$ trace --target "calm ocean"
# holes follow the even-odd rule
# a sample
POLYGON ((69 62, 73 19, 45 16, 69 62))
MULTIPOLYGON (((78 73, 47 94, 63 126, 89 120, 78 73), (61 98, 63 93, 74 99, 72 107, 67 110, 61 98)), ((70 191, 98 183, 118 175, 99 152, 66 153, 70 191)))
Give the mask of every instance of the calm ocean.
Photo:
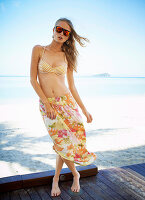
MULTIPOLYGON (((109 77, 109 78, 84 77, 80 76, 82 77, 74 77, 76 86, 78 91, 81 96, 86 96, 86 94, 88 98, 92 98, 94 97, 101 96, 130 95, 128 96, 133 95, 133 96, 140 95, 145 95, 145 77, 138 78, 134 77, 128 78, 124 77, 120 78, 113 78, 109 77)), ((30 83, 30 77, 14 76, 6 76, 2 77, 1 75, 0 80, 0 104, 7 103, 9 103, 16 100, 22 100, 34 98, 38 98, 38 96, 32 87, 30 83)), ((67 80, 66 82, 66 86, 68 87, 67 80)))

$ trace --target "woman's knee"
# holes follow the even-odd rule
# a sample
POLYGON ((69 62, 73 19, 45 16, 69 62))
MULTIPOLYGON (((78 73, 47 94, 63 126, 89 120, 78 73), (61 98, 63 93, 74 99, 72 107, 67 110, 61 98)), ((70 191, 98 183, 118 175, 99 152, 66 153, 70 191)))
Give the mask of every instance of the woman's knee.
POLYGON ((60 159, 64 162, 64 158, 59 155, 58 155, 60 159))

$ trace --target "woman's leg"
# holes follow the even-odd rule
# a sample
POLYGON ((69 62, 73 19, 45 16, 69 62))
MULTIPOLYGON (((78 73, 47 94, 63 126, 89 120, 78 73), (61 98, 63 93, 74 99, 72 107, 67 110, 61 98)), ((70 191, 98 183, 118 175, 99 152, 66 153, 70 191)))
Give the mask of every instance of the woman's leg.
POLYGON ((58 187, 59 176, 64 163, 64 162, 61 158, 61 156, 57 154, 56 157, 56 167, 55 174, 53 178, 52 188, 51 192, 51 196, 58 196, 61 192, 59 186, 58 187))
POLYGON ((59 179, 59 176, 64 163, 64 162, 61 157, 61 156, 57 154, 56 159, 56 166, 54 178, 57 179, 59 179))
POLYGON ((53 179, 52 189, 51 192, 51 196, 58 196, 61 192, 58 185, 59 177, 64 161, 66 164, 72 172, 73 176, 74 176, 73 181, 73 183, 71 189, 74 192, 79 192, 80 188, 79 180, 80 176, 79 172, 76 170, 75 165, 73 162, 63 158, 59 155, 57 153, 56 162, 56 166, 55 175, 53 179))
POLYGON ((74 163, 73 162, 63 158, 61 159, 64 160, 64 161, 69 168, 71 170, 74 177, 73 178, 73 183, 71 189, 73 192, 79 192, 80 188, 79 180, 80 176, 80 175, 76 168, 74 163))

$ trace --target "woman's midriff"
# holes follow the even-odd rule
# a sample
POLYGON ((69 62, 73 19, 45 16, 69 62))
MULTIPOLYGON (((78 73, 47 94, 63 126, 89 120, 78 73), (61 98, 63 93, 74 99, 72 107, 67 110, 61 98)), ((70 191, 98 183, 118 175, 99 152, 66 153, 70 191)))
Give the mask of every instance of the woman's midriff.
POLYGON ((40 86, 44 93, 47 98, 52 97, 62 96, 69 92, 70 90, 66 87, 65 82, 65 76, 63 75, 59 75, 59 76, 54 73, 42 74, 38 73, 38 78, 40 86))

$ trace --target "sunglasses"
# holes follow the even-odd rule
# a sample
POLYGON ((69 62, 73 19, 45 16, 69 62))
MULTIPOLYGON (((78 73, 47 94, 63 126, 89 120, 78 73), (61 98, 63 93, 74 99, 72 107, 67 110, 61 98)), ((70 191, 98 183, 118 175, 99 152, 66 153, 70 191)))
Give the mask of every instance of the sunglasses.
POLYGON ((55 29, 57 33, 61 33, 63 30, 63 34, 66 36, 69 36, 70 35, 70 31, 67 30, 59 26, 56 26, 55 29))

